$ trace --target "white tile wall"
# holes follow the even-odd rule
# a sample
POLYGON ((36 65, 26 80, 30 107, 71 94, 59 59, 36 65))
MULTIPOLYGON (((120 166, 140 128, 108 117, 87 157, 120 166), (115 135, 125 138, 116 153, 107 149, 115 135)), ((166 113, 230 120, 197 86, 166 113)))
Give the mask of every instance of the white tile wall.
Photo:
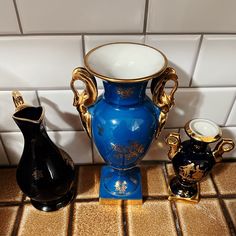
POLYGON ((149 12, 147 30, 149 32, 180 32, 184 33, 193 32, 220 32, 225 33, 229 32, 236 33, 236 17, 235 13, 236 3, 234 0, 226 0, 223 2, 220 0, 206 0, 202 1, 188 0, 149 0, 149 12))
POLYGON ((169 66, 175 68, 179 78, 179 86, 185 87, 189 86, 195 64, 197 54, 200 40, 200 35, 148 35, 145 40, 145 44, 152 46, 161 50, 167 57, 169 61, 169 66))
POLYGON ((72 70, 82 63, 81 36, 35 36, 33 37, 6 37, 0 38, 0 59, 1 63, 0 70, 0 89, 12 88, 12 87, 21 89, 36 88, 69 88, 72 70))
POLYGON ((226 126, 236 126, 236 99, 229 115, 228 119, 226 123, 226 126))
POLYGON ((73 92, 70 90, 57 90, 55 91, 49 90, 45 91, 38 91, 38 95, 40 100, 41 105, 45 108, 45 116, 46 126, 47 126, 49 130, 83 130, 82 125, 80 119, 79 114, 75 107, 71 104, 73 104, 73 97, 74 99, 73 92))
MULTIPOLYGON (((0 131, 19 131, 19 129, 18 127, 12 118, 12 116, 15 112, 15 106, 13 102, 12 95, 11 96, 12 92, 10 91, 0 91, 0 131)), ((30 105, 37 106, 39 105, 35 91, 20 91, 22 95, 25 102, 26 103, 30 105)))
POLYGON ((72 0, 68 1, 64 0, 53 0, 49 1, 45 0, 37 1, 25 0, 23 1, 17 0, 17 3, 22 24, 23 30, 26 33, 38 33, 64 32, 68 33, 69 32, 120 32, 124 33, 129 32, 142 32, 143 26, 145 0, 97 0, 93 1, 81 0, 72 0))
POLYGON ((219 125, 224 126, 226 122, 228 115, 235 98, 236 92, 235 88, 179 88, 176 94, 176 104, 174 108, 169 112, 169 117, 167 122, 166 127, 184 127, 187 121, 194 118, 203 118, 210 119, 214 121, 219 125))
POLYGON ((193 78, 192 86, 236 86, 236 72, 235 68, 236 56, 236 35, 206 35, 203 39, 201 50, 199 55, 196 67, 193 78))
POLYGON ((0 3, 0 34, 19 34, 20 32, 20 30, 18 24, 15 10, 14 6, 13 1, 5 0, 1 0, 0 3))
POLYGON ((0 141, 0 167, 1 165, 6 166, 10 164, 9 162, 5 151, 1 140, 0 141))
MULTIPOLYGON (((145 160, 167 160, 168 148, 164 141, 164 136, 168 133, 183 127, 188 120, 199 117, 211 119, 223 127, 224 133, 236 139, 236 73, 234 68, 236 60, 236 2, 232 0, 207 0, 203 1, 185 0, 180 1, 160 0, 100 0, 93 1, 81 0, 61 1, 1 0, 0 5, 0 148, 0 165, 12 164, 18 164, 23 148, 23 136, 11 117, 14 112, 14 107, 11 96, 11 90, 20 89, 27 102, 37 107, 39 101, 46 111, 45 118, 49 134, 53 141, 67 151, 76 163, 90 163, 102 161, 94 146, 92 154, 91 142, 83 130, 78 113, 73 105, 73 94, 70 90, 71 71, 78 66, 83 66, 83 53, 99 45, 111 42, 124 41, 143 43, 156 47, 163 51, 169 60, 169 64, 176 69, 179 79, 180 87, 176 94, 176 107, 170 112, 166 127, 158 140, 154 141, 150 149, 146 155, 145 160), (17 10, 19 14, 19 25, 17 18, 17 10), (22 25, 23 33, 19 32, 22 25)), ((103 92, 101 79, 97 80, 100 94, 103 92)), ((236 156, 236 150, 224 156, 236 156)), ((79 81, 76 86, 81 89, 84 85, 79 81)), ((186 137, 181 129, 181 136, 186 137)), ((150 96, 150 89, 146 91, 150 96)))

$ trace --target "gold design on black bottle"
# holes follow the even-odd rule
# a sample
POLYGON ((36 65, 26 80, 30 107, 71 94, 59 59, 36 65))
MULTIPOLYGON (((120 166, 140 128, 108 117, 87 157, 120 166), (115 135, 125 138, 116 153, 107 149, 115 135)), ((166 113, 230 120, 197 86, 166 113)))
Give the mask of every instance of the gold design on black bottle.
POLYGON ((205 171, 200 169, 199 165, 194 166, 196 165, 194 163, 190 163, 192 164, 189 164, 185 166, 180 166, 179 168, 180 172, 180 176, 181 176, 185 179, 190 180, 190 181, 194 179, 194 180, 198 180, 202 178, 204 175, 205 171))

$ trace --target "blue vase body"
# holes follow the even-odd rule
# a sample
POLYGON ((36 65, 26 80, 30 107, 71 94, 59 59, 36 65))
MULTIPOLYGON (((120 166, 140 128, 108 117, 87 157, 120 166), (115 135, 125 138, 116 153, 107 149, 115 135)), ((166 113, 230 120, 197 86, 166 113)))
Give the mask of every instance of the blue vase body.
POLYGON ((140 169, 135 166, 142 159, 150 146, 157 130, 158 126, 158 119, 160 114, 160 110, 150 99, 146 94, 147 81, 135 83, 117 83, 104 81, 104 93, 98 99, 96 103, 88 108, 91 115, 92 138, 100 154, 103 158, 108 166, 103 168, 101 177, 100 190, 100 198, 136 199, 142 198, 140 169))

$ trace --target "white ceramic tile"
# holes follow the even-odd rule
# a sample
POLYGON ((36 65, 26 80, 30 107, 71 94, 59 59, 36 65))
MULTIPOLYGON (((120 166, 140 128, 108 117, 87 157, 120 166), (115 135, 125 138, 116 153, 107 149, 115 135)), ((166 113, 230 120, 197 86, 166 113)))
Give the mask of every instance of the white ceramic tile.
POLYGON ((20 34, 20 32, 18 24, 15 10, 14 6, 13 1, 5 0, 1 0, 0 3, 0 34, 20 34))
MULTIPOLYGON (((233 139, 233 140, 236 146, 236 128, 236 127, 224 127, 226 128, 222 128, 222 133, 223 133, 222 137, 226 138, 230 138, 233 139)), ((236 147, 233 150, 227 153, 223 154, 223 157, 229 158, 233 158, 236 159, 236 147)))
POLYGON ((9 165, 9 163, 6 153, 2 144, 2 142, 0 139, 0 166, 4 166, 9 165))
POLYGON ((166 127, 184 127, 187 121, 194 118, 203 118, 210 119, 214 121, 219 125, 223 126, 225 123, 229 112, 233 103, 235 96, 236 92, 234 88, 179 88, 176 93, 175 96, 176 105, 173 108, 169 113, 169 116, 167 122, 166 127))
POLYGON ((48 134, 54 143, 60 147, 70 155, 74 162, 74 163, 79 164, 92 163, 92 157, 91 142, 86 133, 82 131, 78 132, 70 131, 61 131, 57 132, 48 132, 48 134))
POLYGON ((68 1, 64 0, 59 1, 55 0, 48 1, 46 0, 37 1, 25 0, 23 1, 17 0, 18 7, 24 33, 35 33, 44 32, 48 33, 63 32, 67 33, 70 32, 123 32, 121 33, 130 32, 142 32, 144 15, 145 0, 121 0, 117 1, 113 0, 98 0, 94 1, 80 0, 72 0, 68 1))
MULTIPOLYGON (((0 131, 19 131, 19 129, 12 118, 13 113, 14 115, 15 110, 15 106, 12 99, 11 91, 0 91, 0 131)), ((23 97, 25 102, 30 105, 37 106, 38 106, 38 102, 36 94, 34 91, 20 91, 23 97)))
POLYGON ((52 91, 46 90, 48 91, 38 91, 38 93, 41 105, 45 108, 45 116, 46 126, 47 126, 49 130, 83 130, 78 111, 77 111, 76 107, 73 106, 73 100, 74 96, 72 91, 70 90, 55 90, 57 91, 50 90, 52 91))
POLYGON ((204 36, 196 67, 193 78, 192 86, 236 86, 236 72, 235 68, 236 56, 236 35, 207 35, 204 36))
POLYGON ((167 57, 169 62, 169 66, 173 67, 176 71, 179 78, 179 86, 187 87, 191 79, 196 59, 200 39, 200 35, 148 35, 145 40, 145 44, 152 46, 162 51, 167 57))
MULTIPOLYGON (((86 35, 85 38, 85 49, 86 53, 90 50, 98 46, 109 43, 116 42, 131 42, 140 43, 144 44, 144 36, 142 35, 86 35)), ((97 84, 99 88, 103 87, 102 80, 98 78, 96 78, 97 84)))
POLYGON ((236 126, 236 99, 232 108, 226 123, 226 126, 236 126))
POLYGON ((16 165, 18 164, 22 154, 24 146, 24 139, 22 133, 18 132, 9 132, 5 133, 1 133, 2 140, 9 159, 11 165, 16 165))
POLYGON ((143 160, 160 160, 169 161, 168 156, 169 146, 166 144, 165 139, 169 133, 174 132, 178 132, 178 130, 176 129, 163 129, 159 137, 153 141, 150 148, 146 154, 143 160))
POLYGON ((223 2, 220 0, 207 0, 203 1, 187 0, 178 1, 168 0, 149 0, 149 13, 147 27, 148 32, 191 32, 207 32, 236 33, 236 17, 235 13, 236 3, 234 0, 226 0, 223 2))
POLYGON ((71 78, 72 70, 76 67, 82 64, 81 36, 35 36, 33 37, 6 37, 0 38, 0 59, 1 63, 0 72, 0 85, 1 89, 10 88, 55 88, 69 88, 71 78))

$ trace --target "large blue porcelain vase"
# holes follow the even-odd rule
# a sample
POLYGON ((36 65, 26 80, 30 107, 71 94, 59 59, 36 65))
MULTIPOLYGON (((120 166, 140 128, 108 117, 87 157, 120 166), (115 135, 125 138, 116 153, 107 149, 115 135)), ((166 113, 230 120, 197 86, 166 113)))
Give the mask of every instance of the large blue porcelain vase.
POLYGON ((101 203, 113 203, 117 200, 125 200, 129 201, 133 204, 140 204, 142 201, 142 193, 140 169, 136 164, 143 158, 155 136, 158 136, 166 121, 168 113, 174 102, 174 94, 178 86, 177 77, 174 69, 167 67, 167 60, 163 53, 156 49, 142 44, 126 43, 113 43, 111 44, 103 45, 92 50, 85 56, 85 68, 76 68, 73 72, 71 87, 74 94, 74 104, 79 112, 84 127, 88 134, 93 140, 100 154, 107 164, 102 169, 100 184, 100 199, 101 203), (97 98, 97 85, 95 77, 103 79, 104 93, 97 98), (75 86, 77 80, 85 82, 85 88, 83 92, 79 93, 75 86), (169 94, 164 91, 165 85, 168 80, 174 81, 174 86, 169 94), (152 100, 146 95, 146 88, 149 80, 152 80, 151 84, 152 100))

